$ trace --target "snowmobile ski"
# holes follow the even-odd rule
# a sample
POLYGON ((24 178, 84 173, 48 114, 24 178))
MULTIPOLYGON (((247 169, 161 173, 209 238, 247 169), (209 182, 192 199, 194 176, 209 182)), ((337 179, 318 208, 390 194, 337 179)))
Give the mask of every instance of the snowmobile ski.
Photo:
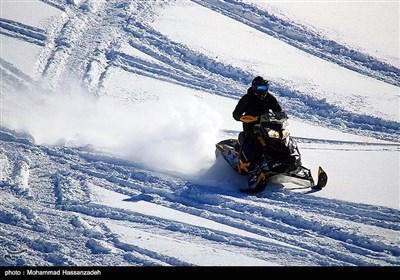
POLYGON ((324 187, 325 187, 327 183, 328 177, 326 173, 322 168, 323 167, 319 167, 318 170, 318 178, 317 183, 318 184, 311 186, 311 188, 316 190, 320 190, 324 187))

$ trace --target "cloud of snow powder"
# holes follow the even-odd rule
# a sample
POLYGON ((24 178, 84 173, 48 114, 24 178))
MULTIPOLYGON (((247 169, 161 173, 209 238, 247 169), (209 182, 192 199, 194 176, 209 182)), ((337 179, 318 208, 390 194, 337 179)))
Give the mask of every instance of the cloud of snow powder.
POLYGON ((114 98, 108 97, 95 98, 80 90, 75 90, 74 93, 59 95, 60 94, 20 93, 3 101, 2 124, 16 130, 28 132, 38 144, 74 146, 85 146, 89 145, 97 149, 134 161, 154 170, 160 170, 189 175, 194 175, 209 167, 214 160, 215 143, 219 140, 217 136, 222 117, 195 97, 187 96, 181 96, 178 102, 171 100, 161 102, 151 101, 130 105, 123 104, 114 98))

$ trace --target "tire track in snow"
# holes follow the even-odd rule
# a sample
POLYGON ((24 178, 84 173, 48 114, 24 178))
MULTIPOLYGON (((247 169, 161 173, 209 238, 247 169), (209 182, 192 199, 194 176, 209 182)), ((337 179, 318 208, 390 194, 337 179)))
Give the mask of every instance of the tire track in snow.
MULTIPOLYGON (((187 47, 172 41, 158 32, 142 23, 131 23, 125 30, 135 38, 129 41, 133 47, 154 58, 174 68, 171 72, 158 65, 150 66, 152 62, 139 63, 133 58, 124 61, 134 69, 122 66, 126 71, 136 72, 153 77, 158 76, 178 84, 196 88, 219 95, 236 99, 242 96, 246 86, 253 78, 251 73, 221 63, 202 54, 187 49, 187 47)), ((274 93, 281 98, 283 104, 287 104, 285 110, 297 118, 310 122, 315 122, 331 128, 341 130, 345 127, 345 131, 358 134, 367 133, 378 139, 400 142, 399 123, 372 116, 349 111, 323 100, 312 96, 308 96, 277 81, 274 85, 274 93)))
MULTIPOLYGON (((132 217, 130 210, 120 210, 116 211, 103 205, 72 203, 66 202, 59 206, 64 210, 73 211, 87 215, 93 215, 96 217, 105 217, 118 220, 127 220, 131 222, 136 222, 153 225, 159 227, 164 224, 162 228, 174 231, 183 232, 186 234, 198 236, 212 241, 225 242, 229 245, 248 250, 254 250, 257 248, 265 248, 265 252, 268 256, 264 259, 269 261, 271 252, 274 255, 278 254, 282 245, 271 244, 267 242, 253 239, 249 239, 242 236, 235 237, 224 232, 217 231, 207 228, 184 224, 155 216, 150 216, 136 212, 132 217)), ((108 181, 111 185, 106 188, 115 191, 115 184, 118 184, 117 192, 124 193, 129 192, 131 197, 137 197, 137 190, 142 191, 147 198, 151 195, 171 197, 171 201, 177 200, 174 204, 179 202, 179 196, 167 188, 181 188, 180 186, 176 187, 175 184, 181 180, 176 179, 168 180, 169 176, 158 176, 143 170, 137 170, 142 181, 129 180, 118 178, 118 173, 121 172, 119 165, 114 170, 115 164, 109 165, 101 161, 99 162, 92 158, 92 163, 87 166, 81 164, 73 166, 76 170, 74 174, 83 172, 90 178, 97 178, 108 181), (147 174, 147 178, 144 181, 143 174, 147 174), (126 189, 125 192, 121 191, 122 187, 126 189), (133 188, 136 195, 132 195, 133 188), (115 175, 110 176, 111 173, 115 175)), ((323 264, 331 263, 336 260, 330 260, 320 256, 312 258, 317 262, 323 264)), ((294 248, 293 255, 304 255, 303 248, 294 248)), ((122 175, 125 179, 127 170, 125 170, 122 175)), ((105 183, 97 182, 104 187, 105 183)), ((307 253, 312 255, 315 253, 306 251, 307 253)), ((176 209, 174 206, 170 209, 176 209)))
MULTIPOLYGON (((0 238, 3 249, 21 242, 27 246, 29 253, 16 260, 17 265, 80 265, 69 258, 83 262, 102 265, 146 264, 151 265, 189 265, 182 262, 173 261, 173 257, 164 256, 154 259, 157 254, 143 249, 136 251, 134 247, 120 242, 109 230, 97 221, 91 222, 101 228, 88 228, 81 230, 76 225, 76 216, 69 218, 75 211, 63 211, 63 205, 69 205, 72 209, 75 204, 88 204, 90 200, 87 184, 90 179, 84 174, 72 174, 68 167, 69 158, 64 159, 57 154, 57 147, 55 152, 45 147, 20 143, 5 134, 0 134, 0 162, 6 182, 14 181, 18 174, 18 158, 30 156, 36 166, 32 170, 33 184, 41 187, 32 189, 32 195, 28 197, 15 192, 11 184, 0 184, 0 189, 3 198, 1 202, 3 210, 0 214, 0 235, 8 238, 0 238), (52 184, 41 183, 39 180, 51 179, 54 171, 55 192, 52 194, 52 184), (56 195, 56 201, 52 204, 51 195, 56 195), (99 253, 103 254, 101 260, 96 257, 99 253), (85 253, 85 246, 90 252, 85 253), (159 259, 168 260, 160 263, 159 259), (46 235, 46 241, 41 237, 46 235), (1 141, 6 140, 5 145, 1 141), (75 229, 69 227, 73 225, 75 229)), ((89 220, 93 220, 92 216, 88 216, 89 220)), ((77 211, 77 215, 83 215, 77 211)))
POLYGON ((99 76, 103 76, 108 64, 99 61, 99 56, 119 45, 122 36, 120 30, 125 24, 126 19, 130 17, 129 7, 130 1, 103 1, 84 1, 77 6, 61 4, 68 16, 68 20, 64 24, 60 32, 54 39, 55 45, 43 67, 42 75, 48 82, 54 90, 61 92, 67 91, 71 88, 71 84, 82 83, 95 95, 97 94, 96 86, 99 86, 99 76), (92 82, 92 77, 98 80, 92 82))
MULTIPOLYGON (((108 219, 151 227, 155 234, 168 233, 181 235, 182 241, 194 237, 209 242, 223 243, 228 250, 239 252, 251 256, 257 253, 257 258, 282 264, 282 259, 288 259, 292 264, 306 265, 377 265, 398 264, 398 251, 395 238, 399 228, 399 213, 392 209, 355 204, 288 192, 270 192, 262 194, 258 197, 250 197, 234 191, 224 190, 218 187, 194 184, 178 178, 142 169, 134 163, 83 149, 59 147, 46 147, 17 143, 20 147, 11 145, 15 142, 8 140, 9 146, 30 153, 31 160, 37 162, 36 166, 32 171, 32 177, 40 178, 54 170, 57 170, 61 192, 53 192, 58 202, 48 209, 49 214, 54 208, 61 213, 70 213, 76 215, 84 215, 93 220, 108 219), (142 201, 198 217, 263 238, 248 237, 214 229, 204 225, 188 224, 182 221, 136 212, 108 206, 91 201, 90 184, 130 197, 131 202, 142 201), (276 242, 267 242, 264 238, 276 240, 276 242), (362 224, 370 225, 366 230, 362 224), (369 214, 373 210, 374 215, 369 214), (365 232, 371 229, 371 233, 365 232)), ((168 256, 125 244, 107 228, 103 227, 103 234, 97 237, 95 232, 86 232, 89 249, 107 252, 121 252, 129 260, 129 251, 164 263, 168 256)), ((42 199, 51 188, 42 187, 32 194, 43 197, 35 202, 40 207, 52 206, 42 199)), ((178 264, 177 260, 169 262, 172 266, 178 264)), ((17 221, 21 219, 18 214, 14 216, 17 221)), ((4 140, 11 138, 4 136, 4 140)))
POLYGON ((373 57, 340 44, 332 40, 326 39, 305 26, 279 18, 271 14, 266 10, 260 9, 253 5, 229 0, 224 2, 212 0, 193 0, 193 2, 241 22, 253 28, 265 33, 313 55, 334 63, 364 75, 398 86, 400 86, 400 69, 379 60, 373 57))
POLYGON ((323 198, 305 194, 299 195, 290 191, 276 192, 272 191, 259 196, 260 200, 263 200, 266 196, 269 199, 301 206, 307 213, 320 214, 334 218, 339 218, 351 222, 359 223, 396 231, 400 231, 400 217, 399 215, 400 211, 392 208, 358 203, 346 202, 339 200, 323 198))
MULTIPOLYGON (((186 189, 191 186, 198 188, 198 192, 193 191, 199 195, 203 193, 199 190, 204 187, 210 194, 211 198, 217 189, 193 185, 181 179, 166 175, 158 174, 155 172, 146 170, 128 161, 115 158, 111 156, 101 155, 89 152, 83 152, 78 150, 68 149, 72 160, 84 159, 85 163, 80 162, 80 164, 72 163, 71 167, 78 170, 85 166, 85 173, 90 173, 96 177, 120 184, 122 185, 126 183, 130 187, 134 184, 135 190, 145 194, 149 188, 148 184, 152 186, 152 190, 151 194, 156 194, 165 197, 172 195, 170 199, 175 200, 176 193, 186 189), (109 170, 115 176, 108 176, 109 170)), ((329 205, 329 210, 322 213, 332 217, 341 216, 341 218, 385 228, 400 230, 400 219, 398 215, 398 210, 390 208, 339 201, 317 197, 311 195, 299 194, 289 191, 287 192, 268 192, 266 195, 269 200, 274 199, 280 201, 284 201, 283 206, 287 203, 301 205, 308 212, 319 212, 324 211, 312 206, 320 206, 323 210, 325 205, 329 205), (337 205, 344 203, 341 207, 337 205)), ((227 193, 233 197, 249 197, 241 193, 227 191, 227 193)), ((219 199, 207 201, 207 194, 205 194, 205 200, 201 203, 220 203, 219 199)), ((137 192, 128 192, 123 194, 135 196, 137 192)), ((65 157, 65 153, 59 152, 56 157, 65 157)), ((258 201, 263 201, 263 194, 258 201)))
POLYGON ((201 85, 197 86, 196 82, 192 83, 194 77, 189 73, 181 72, 177 76, 178 69, 171 67, 167 65, 156 65, 145 60, 138 58, 133 57, 123 53, 117 52, 116 53, 107 55, 110 61, 112 61, 112 66, 119 67, 129 72, 162 80, 182 85, 183 86, 200 90, 204 90, 204 87, 201 85), (174 71, 174 75, 169 74, 174 71))
MULTIPOLYGON (((75 77, 76 81, 83 81, 91 92, 96 95, 102 86, 107 71, 111 65, 119 67, 127 71, 161 79, 189 87, 236 99, 242 95, 244 89, 252 78, 252 74, 217 61, 204 55, 190 50, 186 47, 174 42, 145 24, 140 22, 141 18, 146 17, 145 11, 136 20, 128 11, 130 3, 123 1, 110 1, 103 5, 96 8, 97 16, 87 8, 82 8, 66 4, 62 1, 59 5, 64 5, 64 10, 71 15, 70 20, 66 22, 59 35, 54 40, 56 44, 43 68, 42 75, 52 84, 53 88, 63 88, 63 92, 70 87, 71 78, 75 77), (118 46, 117 40, 123 37, 135 48, 169 66, 156 65, 115 50, 118 46), (120 29, 120 32, 108 37, 109 29, 114 31, 120 29), (100 29, 103 36, 102 40, 97 39, 100 29), (101 62, 101 56, 107 57, 107 61, 101 62), (104 20, 108 25, 101 24, 104 20)), ((347 111, 323 100, 307 96, 278 82, 274 86, 275 92, 288 107, 286 109, 290 114, 308 122, 317 122, 325 126, 358 134, 367 133, 375 138, 400 142, 399 122, 390 121, 380 118, 347 111)), ((3 60, 1 70, 6 79, 21 79, 21 75, 14 70, 12 72, 3 60)), ((43 30, 31 26, 31 30, 39 33, 38 38, 44 38, 43 30)), ((141 10, 161 3, 141 3, 141 10)), ((26 79, 16 82, 27 85, 26 79)), ((16 27, 25 25, 12 22, 16 27)), ((235 6, 236 12, 242 10, 235 6)), ((278 23, 284 27, 284 22, 278 23)))
MULTIPOLYGON (((105 224, 110 222, 106 219, 100 219, 96 221, 91 221, 92 217, 88 216, 82 217, 79 212, 78 215, 74 216, 71 222, 76 228, 78 230, 82 231, 85 236, 90 237, 88 244, 87 242, 88 247, 95 251, 101 251, 106 253, 115 247, 123 251, 123 259, 132 264, 147 266, 168 265, 183 266, 187 266, 191 264, 182 262, 171 256, 165 256, 149 250, 121 241, 119 237, 112 233, 111 229, 105 224), (105 241, 105 236, 110 236, 109 240, 105 241)), ((134 227, 139 228, 144 226, 141 224, 133 224, 134 227)), ((125 221, 121 222, 126 225, 125 221)))
MULTIPOLYGON (((316 253, 320 252, 325 256, 327 249, 335 259, 358 265, 365 265, 358 254, 366 255, 371 254, 379 255, 374 250, 380 252, 386 250, 397 253, 394 248, 384 244, 370 245, 365 248, 356 244, 352 244, 345 241, 353 239, 351 234, 340 234, 341 228, 338 223, 329 225, 328 229, 319 229, 323 227, 320 223, 313 223, 310 218, 303 219, 304 214, 303 211, 294 215, 283 209, 289 209, 293 207, 289 203, 285 203, 277 213, 272 212, 268 209, 251 207, 246 203, 238 204, 232 209, 220 209, 226 202, 220 202, 216 208, 215 212, 207 206, 206 201, 193 201, 189 195, 185 193, 179 192, 172 195, 163 195, 168 198, 169 203, 163 204, 167 207, 198 216, 205 216, 207 219, 236 228, 240 228, 246 231, 265 236, 293 245, 299 248, 306 249, 316 253), (282 237, 282 232, 297 236, 312 235, 313 243, 309 240, 298 242, 296 237, 292 238, 282 237), (264 219, 256 218, 250 218, 256 212, 261 212, 263 216, 267 216, 269 221, 266 225, 264 219), (332 251, 332 244, 326 245, 328 239, 333 239, 336 244, 332 251), (245 211, 240 215, 242 219, 239 219, 238 214, 239 210, 249 208, 249 211, 245 211), (233 211, 232 219, 220 218, 222 217, 231 216, 230 211, 233 211), (283 225, 279 221, 276 226, 275 220, 284 220, 283 225), (259 227, 260 224, 268 228, 268 231, 259 227), (355 253, 359 253, 354 256, 349 255, 349 251, 355 253), (338 248, 349 247, 341 251, 338 248), (331 236, 324 232, 332 232, 331 236), (320 244, 315 244, 318 239, 320 244), (199 212, 199 208, 204 210, 199 212), (274 230, 278 233, 273 234, 274 230), (318 232, 314 235, 312 232, 318 232), (194 208, 190 207, 194 204, 194 208), (296 219, 296 223, 292 222, 296 219), (252 227, 253 224, 257 226, 252 227)), ((147 191, 145 196, 135 196, 139 201, 143 198, 149 199, 151 184, 147 183, 145 185, 147 191)), ((123 185, 127 187, 133 187, 127 182, 119 181, 119 185, 123 185)), ((201 189, 201 196, 207 196, 207 192, 204 194, 204 186, 199 186, 201 189)), ((364 240, 360 235, 356 237, 362 246, 364 240)), ((214 198, 213 200, 221 200, 221 198, 214 198)), ((155 191, 161 195, 160 190, 155 191)), ((215 196, 214 192, 209 195, 215 196)), ((326 223, 326 219, 321 223, 326 223)), ((137 187, 138 183, 133 185, 137 187)))
POLYGON ((212 92, 224 96, 241 96, 243 89, 241 89, 243 83, 246 83, 252 79, 252 74, 242 70, 218 61, 205 55, 189 49, 188 47, 172 41, 165 36, 144 23, 137 21, 130 23, 125 29, 130 39, 129 45, 175 69, 168 74, 168 77, 179 81, 187 75, 193 79, 186 83, 188 87, 197 86, 208 92, 212 92))
POLYGON ((72 6, 74 2, 74 0, 38 0, 49 5, 53 7, 62 11, 66 11, 68 6, 72 6), (69 3, 70 5, 67 4, 69 3))
MULTIPOLYGON (((183 240, 187 240, 190 236, 196 236, 200 238, 214 242, 223 242, 231 246, 233 244, 239 248, 244 247, 252 249, 256 249, 260 246, 266 246, 266 243, 258 244, 242 244, 243 237, 240 237, 239 241, 232 241, 232 239, 236 240, 234 236, 202 226, 196 226, 185 223, 156 216, 148 215, 138 212, 117 207, 111 207, 106 205, 95 203, 85 203, 85 204, 60 197, 59 201, 65 201, 57 207, 65 211, 73 212, 97 218, 105 218, 118 221, 128 222, 131 224, 137 224, 137 228, 150 227, 156 232, 163 231, 182 235, 183 240)), ((153 257, 158 256, 158 260, 174 265, 188 265, 187 263, 179 262, 174 258, 170 257, 164 257, 157 253, 128 244, 121 244, 118 238, 114 240, 115 246, 130 251, 134 248, 143 254, 145 253, 149 256, 153 257)), ((112 185, 116 182, 128 188, 132 188, 131 183, 122 181, 108 175, 99 174, 98 178, 105 179, 97 182, 104 187, 105 183, 104 180, 114 183, 106 188, 113 190, 115 186, 112 185)), ((94 172, 80 167, 78 171, 90 174, 90 178, 94 178, 94 172)), ((270 244, 266 250, 267 254, 272 249, 270 244)), ((246 243, 253 243, 257 241, 247 240, 246 243)), ((275 254, 280 250, 276 249, 275 254)), ((144 184, 148 187, 148 184, 144 184)))
MULTIPOLYGON (((353 141, 331 140, 321 139, 302 137, 296 137, 295 135, 294 139, 299 143, 308 144, 325 144, 330 146, 329 150, 330 149, 338 150, 355 151, 400 151, 400 143, 375 143, 366 141, 362 142, 353 141), (333 148, 332 145, 338 146, 338 148, 333 148)), ((313 148, 306 145, 301 149, 316 149, 318 148, 313 148)), ((322 149, 319 146, 318 149, 322 149)))
MULTIPOLYGON (((294 204, 299 207, 293 207, 291 200, 271 200, 261 194, 262 198, 255 203, 244 200, 236 195, 225 197, 222 201, 213 197, 208 204, 207 199, 203 201, 203 196, 215 197, 212 188, 209 195, 207 192, 208 188, 200 185, 194 187, 194 198, 199 197, 199 205, 195 209, 200 208, 210 210, 207 205, 211 204, 215 211, 217 217, 223 213, 223 217, 230 217, 228 224, 233 223, 238 227, 245 225, 245 229, 252 229, 256 232, 263 231, 267 228, 268 230, 265 234, 283 242, 324 254, 334 255, 336 259, 360 265, 366 265, 361 260, 361 255, 373 255, 378 256, 387 250, 397 257, 400 253, 395 242, 396 233, 392 232, 392 239, 385 242, 370 243, 371 236, 346 231, 346 227, 357 228, 358 222, 353 222, 354 219, 347 217, 343 220, 343 214, 340 220, 336 218, 331 208, 332 204, 329 199, 327 204, 321 203, 321 199, 311 196, 306 196, 310 200, 316 202, 317 206, 309 209, 300 204, 294 204), (314 216, 321 217, 320 220, 313 219, 314 216), (282 232, 290 236, 282 236, 282 232), (329 215, 324 215, 326 209, 329 215), (331 241, 337 244, 332 246, 331 241), (263 224, 263 228, 258 227, 263 224)), ((384 225, 382 232, 398 230, 398 211, 393 211, 392 218, 382 224, 380 219, 386 219, 381 215, 372 223, 374 230, 384 225)), ((191 191, 187 194, 180 194, 181 197, 192 197, 191 191)), ((295 194, 290 194, 293 200, 303 195, 295 194)), ((204 215, 213 220, 213 215, 208 213, 204 215)), ((198 205, 190 201, 188 205, 198 205)))
POLYGON ((119 185, 118 189, 111 187, 111 190, 129 195, 138 200, 147 199, 170 208, 197 216, 203 216, 211 220, 250 232, 275 239, 325 256, 328 250, 334 259, 357 265, 366 265, 371 264, 367 256, 382 257, 384 251, 390 252, 396 256, 400 253, 395 245, 391 245, 389 241, 383 242, 372 241, 371 236, 365 233, 356 233, 351 228, 357 228, 360 223, 371 225, 372 229, 379 231, 394 231, 399 230, 399 224, 398 211, 371 206, 366 206, 318 198, 301 194, 285 193, 281 196, 277 195, 271 201, 270 196, 248 202, 254 198, 241 196, 236 193, 215 193, 215 188, 199 185, 188 185, 184 181, 177 185, 165 177, 159 178, 150 171, 144 181, 143 170, 136 171, 123 168, 122 177, 118 174, 121 170, 117 171, 106 162, 96 163, 95 155, 93 155, 93 163, 84 168, 80 165, 77 169, 94 177, 100 178, 119 185), (321 210, 324 217, 316 221, 312 217, 321 215, 321 210), (132 194, 132 189, 139 190, 143 195, 132 194), (165 198, 161 200, 151 199, 153 195, 165 198), (132 174, 132 179, 126 179, 126 173, 132 174), (372 211, 376 214, 372 216, 365 213, 372 211), (132 180, 137 173, 138 180, 132 180), (106 175, 112 172, 113 176, 106 175), (342 228, 344 223, 346 229, 342 228), (342 211, 337 211, 339 207, 342 211), (108 169, 112 168, 113 172, 108 169))
POLYGON ((65 204, 62 209, 84 214, 92 217, 103 218, 107 218, 113 220, 119 220, 127 222, 134 223, 144 226, 151 226, 157 232, 161 230, 178 234, 182 236, 184 241, 192 238, 191 236, 200 238, 207 242, 212 242, 223 243, 229 247, 233 247, 231 251, 247 251, 249 254, 256 251, 260 254, 258 258, 279 263, 282 263, 282 248, 285 255, 284 261, 301 264, 305 262, 310 265, 315 264, 325 265, 335 263, 339 265, 347 264, 325 256, 321 256, 311 251, 304 250, 303 248, 298 248, 275 241, 267 241, 230 233, 220 230, 213 229, 206 226, 200 226, 174 220, 161 218, 157 216, 143 214, 139 212, 128 210, 124 210, 120 208, 108 207, 104 205, 97 205, 93 204, 87 205, 75 205, 65 204), (296 258, 301 255, 308 255, 307 260, 297 260, 296 258))
MULTIPOLYGON (((105 254, 116 253, 115 250, 119 250, 123 251, 123 260, 131 264, 136 264, 153 266, 158 265, 187 266, 191 264, 180 261, 172 256, 166 256, 153 251, 120 241, 118 237, 113 234, 111 230, 106 227, 101 232, 97 229, 99 224, 97 220, 96 226, 90 226, 82 219, 81 215, 93 218, 109 218, 117 221, 121 220, 125 222, 132 213, 128 211, 126 215, 120 213, 121 211, 110 208, 91 202, 91 196, 89 186, 95 184, 103 185, 105 183, 101 176, 97 177, 89 176, 85 172, 81 172, 79 166, 85 162, 84 158, 77 156, 73 149, 67 148, 43 148, 46 153, 55 164, 59 164, 66 165, 73 170, 60 170, 53 176, 54 180, 54 194, 56 198, 56 203, 55 207, 59 210, 79 214, 70 222, 76 227, 81 230, 84 235, 89 238, 85 246, 92 251, 93 254, 105 254)), ((141 222, 140 227, 147 225, 147 219, 143 224, 143 220, 139 218, 141 222)))
POLYGON ((15 153, 10 152, 6 150, 0 146, 0 174, 1 178, 0 186, 9 188, 17 195, 30 197, 30 188, 28 182, 30 178, 30 170, 31 160, 28 156, 21 152, 15 153))
MULTIPOLYGON (((39 84, 32 80, 32 78, 28 76, 14 66, 10 63, 1 58, 0 59, 0 68, 1 82, 0 86, 4 93, 11 94, 19 90, 26 90, 34 88, 40 88, 39 84)), ((5 94, 2 98, 6 98, 5 94)), ((3 113, 7 110, 4 109, 3 113)))
POLYGON ((2 18, 0 18, 0 34, 1 34, 34 44, 41 46, 45 46, 48 39, 47 35, 45 30, 10 20, 2 18))
MULTIPOLYGON (((307 137, 301 137, 293 135, 291 136, 297 141, 295 142, 303 144, 301 149, 318 149, 335 150, 358 151, 400 151, 400 143, 388 143, 370 142, 370 140, 360 141, 347 141, 332 139, 323 139, 307 137), (327 145, 329 147, 324 149, 323 145, 327 145), (319 146, 315 145, 319 143, 319 146), (338 148, 334 148, 335 145, 338 148)), ((235 130, 221 129, 220 131, 225 135, 232 138, 236 138, 241 131, 235 130)))
POLYGON ((326 127, 335 128, 338 130, 361 135, 367 134, 377 139, 400 142, 400 132, 398 128, 400 123, 396 121, 387 120, 382 118, 369 115, 356 113, 353 111, 346 110, 340 107, 330 103, 325 100, 320 100, 314 97, 304 95, 304 94, 294 89, 282 85, 278 83, 274 88, 276 93, 282 100, 281 102, 288 108, 284 109, 290 114, 309 123, 317 123, 326 127))
MULTIPOLYGON (((252 78, 252 73, 222 63, 214 59, 189 49, 185 46, 172 41, 146 24, 143 20, 151 15, 153 6, 162 5, 162 2, 146 3, 138 3, 138 9, 133 15, 128 12, 130 3, 123 1, 110 1, 97 8, 95 16, 90 10, 81 9, 68 5, 69 13, 74 15, 65 25, 59 37, 55 39, 57 46, 49 60, 44 72, 52 82, 68 80, 65 75, 74 76, 79 80, 84 81, 87 87, 95 94, 99 92, 110 66, 119 67, 126 71, 164 80, 215 94, 233 98, 239 98, 252 78), (139 58, 133 57, 118 50, 117 40, 128 41, 131 46, 161 62, 156 64, 139 58), (103 35, 102 40, 96 39, 100 29, 102 34, 108 34, 110 29, 115 33, 111 36, 103 35), (100 22, 107 22, 106 26, 100 22)), ((286 109, 288 113, 305 121, 358 134, 366 133, 379 139, 400 142, 399 122, 390 121, 377 117, 347 111, 327 102, 301 93, 278 82, 274 87, 274 93, 280 97, 283 103, 288 104, 286 109)), ((225 4, 209 1, 206 6, 219 10, 225 4)), ((242 10, 240 4, 228 4, 234 5, 232 11, 238 13, 242 10)), ((247 7, 251 19, 256 14, 251 6, 247 7)), ((286 22, 276 19, 280 26, 285 26, 286 22)), ((314 34, 312 38, 323 40, 314 34)))

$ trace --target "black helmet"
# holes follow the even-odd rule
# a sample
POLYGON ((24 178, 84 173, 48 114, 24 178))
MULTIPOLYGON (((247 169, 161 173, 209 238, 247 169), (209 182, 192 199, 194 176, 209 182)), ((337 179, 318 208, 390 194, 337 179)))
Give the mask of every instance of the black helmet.
POLYGON ((253 92, 258 98, 263 99, 267 96, 269 87, 269 82, 262 77, 260 76, 258 76, 254 78, 252 82, 252 90, 253 92))

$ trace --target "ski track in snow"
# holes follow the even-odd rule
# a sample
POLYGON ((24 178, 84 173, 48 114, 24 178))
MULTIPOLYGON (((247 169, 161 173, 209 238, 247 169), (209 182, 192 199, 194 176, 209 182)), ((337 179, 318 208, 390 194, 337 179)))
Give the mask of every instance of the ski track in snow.
MULTIPOLYGON (((82 148, 39 146, 26 136, 0 129, 0 191, 4 197, 1 201, 4 212, 0 213, 0 248, 8 248, 21 244, 26 244, 30 253, 14 260, 16 265, 159 265, 185 266, 193 264, 167 254, 150 250, 127 242, 111 230, 109 225, 123 222, 123 226, 141 229, 144 233, 162 236, 172 236, 183 241, 191 240, 196 244, 219 242, 225 245, 226 250, 285 265, 400 265, 398 235, 400 228, 400 211, 389 208, 339 201, 283 190, 269 191, 256 196, 249 196, 215 186, 199 185, 186 180, 143 169, 140 165, 82 148), (205 218, 216 223, 247 232, 248 236, 168 219, 162 217, 104 205, 93 201, 91 190, 93 185, 128 197, 130 202, 144 201, 180 212, 205 218), (44 233, 48 239, 43 240, 39 237, 44 233), (31 189, 30 185, 41 186, 31 189)), ((42 56, 36 70, 55 90, 66 87, 71 78, 81 81, 95 95, 100 95, 108 70, 114 67, 130 72, 237 99, 242 93, 243 86, 252 79, 252 74, 214 60, 174 42, 141 21, 152 12, 152 5, 164 5, 166 1, 140 2, 120 1, 82 1, 75 5, 73 1, 41 0, 69 15, 55 39, 44 30, 5 19, 0 19, 0 34, 41 46, 48 57, 42 56), (158 60, 152 62, 120 51, 120 38, 128 41, 130 46, 158 60)), ((242 22, 312 54, 360 73, 399 86, 398 69, 363 54, 322 38, 304 28, 274 17, 266 12, 242 3, 210 1, 193 1, 242 22), (297 31, 290 34, 281 32, 286 25, 297 31)), ((329 127, 346 127, 346 131, 377 132, 372 136, 386 140, 400 140, 399 123, 344 111, 328 103, 310 97, 306 98, 294 89, 276 83, 276 92, 280 97, 299 101, 290 103, 289 112, 302 119, 307 111, 314 115, 313 121, 322 122, 329 127), (329 115, 340 110, 341 114, 329 115)), ((0 64, 5 93, 16 89, 38 87, 37 83, 1 58, 0 64), (12 83, 16 88, 7 88, 12 83)), ((399 145, 370 144, 377 149, 399 149, 399 145)), ((299 142, 324 144, 325 140, 303 138, 299 142)), ((362 143, 336 143, 356 146, 362 143)), ((10 264, 0 260, 1 266, 10 264)))

